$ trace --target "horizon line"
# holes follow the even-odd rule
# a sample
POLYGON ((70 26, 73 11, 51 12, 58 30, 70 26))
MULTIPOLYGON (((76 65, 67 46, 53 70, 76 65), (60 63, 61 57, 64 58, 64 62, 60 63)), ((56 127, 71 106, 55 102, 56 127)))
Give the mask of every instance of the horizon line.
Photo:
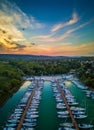
POLYGON ((53 55, 44 55, 32 54, 16 54, 8 53, 10 54, 6 53, 6 54, 1 53, 0 55, 24 55, 29 56, 27 55, 32 56, 41 56, 54 57, 94 57, 93 55, 91 56, 84 55, 78 56, 74 55, 76 56, 69 56, 65 55, 67 56, 63 55, 55 55, 57 56, 53 55))

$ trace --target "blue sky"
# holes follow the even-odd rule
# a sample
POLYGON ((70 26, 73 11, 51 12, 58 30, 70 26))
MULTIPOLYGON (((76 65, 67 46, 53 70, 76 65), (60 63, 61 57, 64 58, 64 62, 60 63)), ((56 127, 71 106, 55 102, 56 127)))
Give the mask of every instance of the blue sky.
POLYGON ((24 54, 55 55, 77 56, 83 55, 86 56, 94 56, 94 35, 93 37, 94 31, 94 0, 41 0, 27 0, 29 1, 23 0, 0 0, 0 49, 0 53, 5 53, 24 54))

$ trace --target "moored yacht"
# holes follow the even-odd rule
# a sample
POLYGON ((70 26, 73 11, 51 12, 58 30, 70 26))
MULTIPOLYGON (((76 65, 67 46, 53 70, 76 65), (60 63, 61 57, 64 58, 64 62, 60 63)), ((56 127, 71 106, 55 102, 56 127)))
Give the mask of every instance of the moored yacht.
POLYGON ((15 130, 15 128, 10 127, 6 127, 2 130, 15 130))
POLYGON ((66 123, 68 122, 64 123, 60 123, 60 126, 72 128, 70 127, 73 127, 73 124, 71 123, 66 123))
POLYGON ((87 118, 87 115, 74 115, 74 118, 78 119, 82 119, 87 118))
POLYGON ((69 112, 67 111, 58 111, 57 113, 62 115, 67 114, 69 114, 69 112))
POLYGON ((62 114, 64 115, 58 115, 58 118, 67 118, 71 117, 67 114, 62 114))
POLYGON ((78 124, 79 128, 84 129, 89 129, 94 127, 93 125, 89 124, 79 124, 79 126, 78 124))
POLYGON ((57 130, 77 130, 75 128, 71 128, 65 127, 61 127, 57 130))
POLYGON ((23 123, 23 126, 28 127, 33 127, 37 125, 37 123, 35 122, 31 122, 33 123, 23 123))

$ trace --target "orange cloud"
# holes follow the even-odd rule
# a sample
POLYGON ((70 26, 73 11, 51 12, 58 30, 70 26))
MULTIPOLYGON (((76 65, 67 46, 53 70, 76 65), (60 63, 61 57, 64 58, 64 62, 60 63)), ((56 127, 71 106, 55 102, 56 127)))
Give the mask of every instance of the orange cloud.
POLYGON ((53 53, 54 51, 53 55, 59 55, 72 56, 81 56, 88 55, 86 56, 94 55, 94 42, 90 43, 74 46, 68 45, 69 46, 64 46, 60 45, 62 46, 57 46, 56 49, 54 47, 53 53))
MULTIPOLYGON (((87 43, 89 44, 77 45, 79 46, 65 45, 53 45, 55 46, 49 45, 44 45, 34 46, 26 47, 19 51, 20 50, 16 50, 15 49, 14 54, 27 54, 42 55, 47 55, 51 56, 49 55, 56 56, 62 55, 65 56, 87 56, 85 55, 90 56, 94 55, 94 43, 87 43)), ((10 53, 12 52, 11 50, 10 53)))

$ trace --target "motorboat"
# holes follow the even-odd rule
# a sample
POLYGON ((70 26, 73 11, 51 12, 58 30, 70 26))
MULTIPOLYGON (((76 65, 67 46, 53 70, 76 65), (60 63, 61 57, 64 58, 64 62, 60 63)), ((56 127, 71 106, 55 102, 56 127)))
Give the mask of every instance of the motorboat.
POLYGON ((72 114, 76 115, 80 115, 81 113, 81 115, 86 113, 84 112, 86 111, 72 111, 72 114))
POLYGON ((63 103, 58 103, 56 107, 56 108, 60 108, 61 109, 66 108, 65 104, 63 103))
POLYGON ((19 119, 11 118, 10 118, 6 121, 11 122, 19 122, 19 119))
POLYGON ((58 98, 56 98, 56 102, 58 103, 62 103, 64 101, 62 99, 58 98))
POLYGON ((63 114, 65 115, 58 115, 58 118, 67 118, 71 117, 67 114, 63 114))
POLYGON ((15 128, 10 127, 7 127, 3 128, 3 130, 15 130, 15 128))
POLYGON ((18 125, 15 123, 10 123, 6 124, 6 127, 16 127, 18 125))
POLYGON ((37 108, 29 108, 28 111, 37 111, 37 108))
POLYGON ((31 118, 26 118, 25 117, 24 122, 33 122, 37 121, 37 119, 31 118))
POLYGON ((57 130, 77 130, 75 128, 71 128, 65 127, 61 127, 57 130))
POLYGON ((67 107, 65 106, 58 106, 55 108, 60 109, 65 109, 67 107))
POLYGON ((29 127, 24 127, 20 129, 23 130, 35 130, 35 128, 31 127, 33 128, 29 127))
POLYGON ((36 115, 32 114, 34 115, 26 115, 26 117, 30 119, 33 118, 38 118, 39 116, 40 115, 36 115))
POLYGON ((17 119, 10 119, 6 122, 11 123, 18 123, 20 121, 17 119))
POLYGON ((20 111, 14 111, 14 114, 22 114, 24 112, 20 111))
POLYGON ((70 113, 67 111, 58 111, 57 113, 61 115, 68 114, 70 113))
POLYGON ((32 115, 30 114, 34 115, 32 114, 38 114, 40 112, 36 111, 32 111, 30 112, 31 111, 27 112, 27 115, 32 115))
POLYGON ((82 119, 87 118, 87 115, 74 115, 74 118, 78 119, 82 119))
POLYGON ((89 88, 83 85, 79 82, 75 80, 72 80, 73 83, 79 88, 85 90, 89 88))
POLYGON ((77 105, 79 104, 76 102, 68 102, 68 105, 72 106, 77 105))
POLYGON ((79 126, 78 124, 79 128, 84 129, 89 129, 94 127, 93 125, 89 124, 79 124, 79 126))
POLYGON ((68 122, 64 123, 60 123, 60 126, 72 128, 70 127, 73 127, 73 124, 71 123, 66 123, 68 122))
POLYGON ((80 107, 70 107, 70 110, 75 111, 85 111, 87 109, 80 107))
POLYGON ((33 127, 37 125, 37 123, 35 122, 31 123, 23 123, 23 126, 28 127, 33 127))
POLYGON ((23 114, 20 113, 16 113, 15 115, 15 113, 10 116, 12 117, 19 117, 23 114))

